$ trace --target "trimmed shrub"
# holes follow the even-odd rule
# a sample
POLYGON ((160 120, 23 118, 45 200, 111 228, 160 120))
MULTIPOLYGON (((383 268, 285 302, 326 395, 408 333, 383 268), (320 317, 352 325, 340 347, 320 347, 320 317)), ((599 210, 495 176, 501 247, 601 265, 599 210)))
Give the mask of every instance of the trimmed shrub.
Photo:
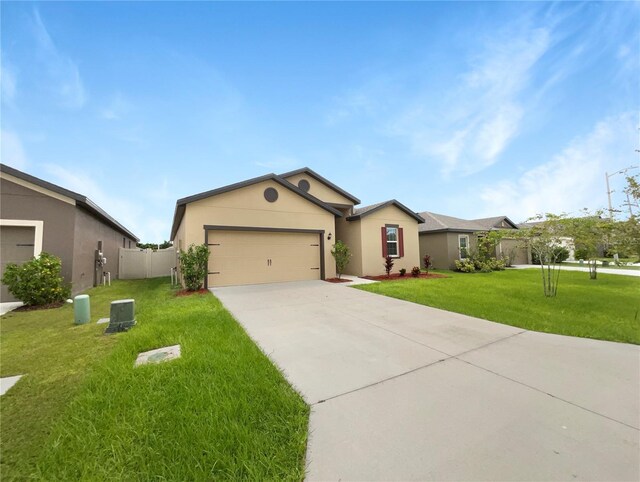
POLYGON ((63 301, 70 296, 70 287, 64 283, 61 273, 61 259, 43 251, 38 257, 19 265, 14 263, 7 264, 1 282, 7 286, 9 291, 18 299, 28 306, 40 306, 63 301))
POLYGON ((424 267, 427 273, 432 264, 431 261, 431 256, 427 254, 423 257, 424 267))
POLYGON ((419 276, 421 272, 420 268, 418 266, 414 266, 411 271, 412 276, 415 277, 419 277, 419 276))
POLYGON ((476 268, 474 262, 469 259, 464 259, 466 260, 455 260, 455 266, 457 271, 459 271, 467 273, 475 272, 476 268))
POLYGON ((406 272, 406 269, 405 268, 401 268, 399 271, 399 274, 401 277, 405 276, 406 272))
POLYGON ((180 267, 183 280, 185 286, 188 291, 196 291, 201 288, 208 270, 208 261, 210 253, 207 244, 197 245, 192 244, 186 251, 180 252, 179 257, 180 267))
POLYGON ((385 259, 385 263, 384 265, 387 276, 389 277, 393 267, 394 263, 394 261, 392 257, 391 256, 387 256, 385 259))
POLYGON ((340 279, 345 269, 349 262, 352 255, 349 248, 346 244, 339 240, 334 244, 334 247, 331 253, 335 260, 336 266, 336 272, 339 279, 340 279))

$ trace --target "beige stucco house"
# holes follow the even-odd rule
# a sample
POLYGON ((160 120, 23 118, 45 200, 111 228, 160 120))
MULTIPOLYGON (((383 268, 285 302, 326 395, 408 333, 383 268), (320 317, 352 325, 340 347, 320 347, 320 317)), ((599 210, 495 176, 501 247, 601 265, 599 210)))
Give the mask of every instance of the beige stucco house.
MULTIPOLYGON (((421 260, 428 254, 431 258, 432 267, 438 269, 455 269, 455 261, 463 258, 477 249, 478 235, 493 230, 518 230, 518 226, 506 216, 499 216, 487 218, 468 220, 425 211, 418 214, 426 220, 419 225, 419 246, 421 260)), ((516 239, 504 237, 496 247, 496 256, 509 256, 512 264, 530 264, 530 255, 527 248, 522 246, 522 242, 516 239)))
POLYGON ((394 271, 419 265, 418 224, 425 220, 395 200, 359 208, 360 200, 309 168, 303 168, 279 175, 270 174, 180 199, 176 202, 171 237, 178 252, 193 244, 206 243, 211 249, 206 287, 334 278, 336 276, 335 261, 331 254, 334 243, 339 239, 348 245, 353 255, 345 273, 358 276, 384 274, 384 258, 387 254, 395 258, 394 271))

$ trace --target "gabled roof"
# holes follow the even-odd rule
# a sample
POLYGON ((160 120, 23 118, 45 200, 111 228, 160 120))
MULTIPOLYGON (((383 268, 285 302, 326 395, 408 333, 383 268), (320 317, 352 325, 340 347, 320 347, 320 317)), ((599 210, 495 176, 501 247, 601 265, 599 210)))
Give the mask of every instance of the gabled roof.
POLYGON ((0 164, 0 171, 48 190, 52 191, 72 199, 80 206, 87 210, 110 226, 138 242, 139 238, 137 237, 87 197, 78 193, 66 189, 59 186, 30 175, 4 164, 0 164))
POLYGON ((345 219, 348 221, 358 220, 388 206, 395 206, 402 211, 413 218, 419 223, 426 222, 423 218, 395 199, 394 199, 354 209, 353 214, 345 219))
POLYGON ((418 214, 425 218, 425 222, 419 226, 419 232, 442 232, 446 231, 463 232, 472 232, 489 231, 495 229, 504 229, 501 222, 505 221, 514 229, 519 229, 518 225, 514 223, 506 216, 501 216, 468 220, 440 214, 425 211, 418 214))
POLYGON ((300 174, 306 174, 327 186, 351 201, 355 204, 360 204, 361 201, 358 198, 347 192, 311 169, 307 167, 304 167, 299 169, 287 172, 279 175, 281 178, 285 178, 300 174))
POLYGON ((303 191, 291 183, 274 173, 271 173, 266 175, 254 178, 190 196, 183 198, 177 200, 176 205, 170 239, 174 239, 176 233, 184 214, 187 204, 203 199, 239 189, 269 180, 273 181, 336 216, 341 217, 342 215, 340 211, 332 207, 313 196, 303 191))
POLYGON ((498 217, 493 217, 477 219, 472 220, 480 225, 485 227, 486 230, 495 229, 505 229, 502 225, 503 221, 510 225, 512 229, 518 229, 518 225, 512 221, 506 216, 496 216, 498 217))
POLYGON ((426 220, 419 227, 419 233, 426 232, 442 232, 446 231, 467 232, 474 232, 486 230, 482 225, 474 221, 444 215, 425 211, 418 214, 426 220))

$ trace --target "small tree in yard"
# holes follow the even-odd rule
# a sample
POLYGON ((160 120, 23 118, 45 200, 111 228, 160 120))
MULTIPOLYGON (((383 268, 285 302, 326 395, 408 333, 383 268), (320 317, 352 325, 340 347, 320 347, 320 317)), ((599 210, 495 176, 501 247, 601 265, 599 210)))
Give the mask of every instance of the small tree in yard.
POLYGON ((526 240, 533 254, 540 264, 542 277, 544 295, 547 297, 556 297, 560 271, 557 265, 559 252, 557 248, 566 236, 565 215, 546 214, 546 216, 539 215, 532 219, 540 221, 534 224, 531 228, 520 230, 516 233, 510 235, 517 236, 526 240))
POLYGON ((209 250, 207 244, 197 245, 192 244, 186 251, 180 252, 179 257, 180 267, 183 280, 185 286, 188 291, 196 291, 202 287, 208 269, 209 250))
POLYGON ((615 225, 608 219, 602 219, 600 210, 593 215, 584 209, 583 216, 566 219, 562 220, 566 227, 567 235, 572 238, 576 249, 580 251, 581 255, 586 259, 589 269, 590 279, 597 279, 597 258, 602 247, 608 245, 612 233, 615 225))
POLYGON ((427 254, 426 254, 423 259, 425 270, 428 275, 428 271, 432 264, 431 261, 431 256, 427 254))
POLYGON ((392 257, 390 256, 386 256, 384 265, 387 276, 388 277, 389 277, 393 267, 394 263, 394 261, 392 257))
POLYGON ((340 279, 345 269, 349 262, 352 255, 349 248, 346 244, 339 240, 334 244, 334 247, 331 253, 335 260, 336 266, 336 272, 339 279, 340 279))
POLYGON ((18 299, 28 306, 41 306, 63 301, 70 296, 70 287, 65 285, 61 273, 61 260, 56 256, 43 252, 38 257, 19 265, 12 263, 7 264, 1 282, 7 286, 9 291, 18 299))

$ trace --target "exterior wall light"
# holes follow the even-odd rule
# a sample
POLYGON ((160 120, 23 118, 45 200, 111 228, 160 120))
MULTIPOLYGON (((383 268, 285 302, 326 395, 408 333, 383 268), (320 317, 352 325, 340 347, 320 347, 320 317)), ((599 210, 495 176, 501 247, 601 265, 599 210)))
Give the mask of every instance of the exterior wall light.
POLYGON ((331 240, 332 238, 332 233, 330 232, 327 237, 327 240, 331 240))

